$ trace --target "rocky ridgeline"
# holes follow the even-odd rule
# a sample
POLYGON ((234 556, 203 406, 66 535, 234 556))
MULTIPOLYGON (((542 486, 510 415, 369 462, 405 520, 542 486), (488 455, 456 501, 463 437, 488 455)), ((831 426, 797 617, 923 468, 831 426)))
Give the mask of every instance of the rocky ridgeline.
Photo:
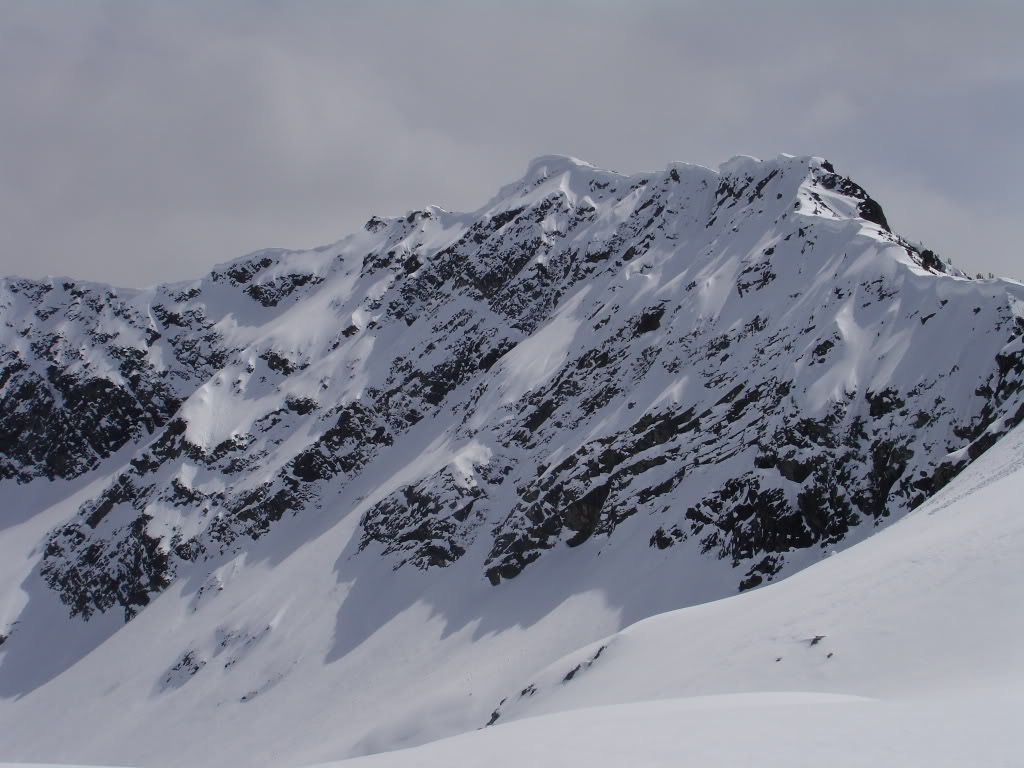
POLYGON ((562 547, 598 547, 611 536, 639 537, 653 549, 724 560, 735 566, 735 588, 747 589, 784 574, 797 553, 840 546, 852 531, 899 515, 920 504, 1024 417, 1024 287, 1007 281, 970 279, 891 232, 879 203, 821 159, 781 157, 768 163, 739 157, 718 170, 675 164, 663 172, 624 177, 565 158, 542 158, 480 211, 459 215, 431 207, 399 219, 371 219, 356 236, 312 252, 263 251, 218 269, 201 281, 134 292, 62 281, 7 280, 0 287, 0 474, 8 484, 68 479, 92 472, 111 473, 109 485, 49 538, 41 570, 76 616, 117 608, 130 618, 186 568, 211 568, 273 530, 276 521, 314 508, 337 518, 356 510, 361 518, 350 556, 388 558, 395 567, 440 568, 469 557, 495 586, 562 547))

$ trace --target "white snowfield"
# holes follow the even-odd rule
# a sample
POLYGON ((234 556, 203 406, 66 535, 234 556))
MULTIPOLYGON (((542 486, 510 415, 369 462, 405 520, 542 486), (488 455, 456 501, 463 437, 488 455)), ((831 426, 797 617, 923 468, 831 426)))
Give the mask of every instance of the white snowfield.
POLYGON ((330 764, 335 766, 383 768, 477 766, 702 766, 893 766, 897 767, 1024 766, 1024 736, 1019 725, 1024 706, 1024 587, 1020 556, 1024 543, 1024 431, 1018 428, 931 501, 882 533, 776 584, 753 592, 649 618, 551 665, 508 697, 496 726, 415 748, 330 764))

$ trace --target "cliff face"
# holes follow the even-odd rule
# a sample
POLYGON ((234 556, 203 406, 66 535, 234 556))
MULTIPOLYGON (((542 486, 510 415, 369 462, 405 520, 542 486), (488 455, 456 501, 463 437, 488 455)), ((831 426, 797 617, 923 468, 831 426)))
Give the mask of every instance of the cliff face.
POLYGON ((494 586, 564 548, 601 549, 618 534, 690 557, 726 560, 735 570, 734 589, 750 588, 780 575, 805 552, 830 548, 918 505, 1024 416, 1024 289, 1012 282, 971 280, 892 233, 877 202, 825 162, 814 158, 733 159, 718 171, 676 164, 664 172, 625 177, 566 158, 541 158, 480 211, 462 215, 431 208, 397 219, 368 221, 363 232, 314 252, 263 251, 224 266, 199 281, 135 292, 70 281, 5 280, 0 291, 0 474, 8 484, 87 475, 116 453, 121 458, 106 485, 48 537, 41 573, 75 616, 117 608, 130 618, 179 575, 235 556, 289 515, 360 513, 353 554, 386 559, 396 568, 438 569, 467 557, 494 586))

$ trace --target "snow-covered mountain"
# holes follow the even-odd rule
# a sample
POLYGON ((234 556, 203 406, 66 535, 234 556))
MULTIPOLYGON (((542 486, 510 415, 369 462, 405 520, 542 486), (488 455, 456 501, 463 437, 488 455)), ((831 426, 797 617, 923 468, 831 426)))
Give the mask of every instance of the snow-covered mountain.
POLYGON ((717 171, 678 163, 659 173, 622 176, 564 157, 544 157, 477 212, 461 214, 430 208, 396 219, 371 219, 360 233, 313 252, 263 251, 217 268, 202 280, 137 291, 66 280, 5 280, 0 287, 0 481, 5 510, 0 520, 0 721, 11 757, 157 765, 307 762, 407 745, 485 724, 512 686, 566 653, 652 614, 723 597, 778 579, 852 544, 923 503, 1024 418, 1024 286, 1007 280, 973 280, 890 230, 880 205, 823 159, 781 156, 772 162, 736 157, 717 171), (60 711, 61 739, 43 739, 38 724, 60 711))

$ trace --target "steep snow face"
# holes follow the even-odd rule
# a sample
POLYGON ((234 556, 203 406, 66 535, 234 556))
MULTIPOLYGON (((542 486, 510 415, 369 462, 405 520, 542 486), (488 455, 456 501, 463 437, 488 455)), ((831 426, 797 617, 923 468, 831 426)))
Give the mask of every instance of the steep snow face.
POLYGON ((899 765, 1011 765, 1018 759, 1024 742, 1012 719, 1024 703, 1024 660, 1017 641, 1024 629, 1019 552, 1024 543, 1024 522, 1017 502, 1024 490, 1024 431, 1019 427, 941 492, 889 530, 769 588, 707 604, 654 616, 561 659, 512 689, 489 719, 500 726, 412 750, 337 764, 347 766, 519 765, 537 760, 619 766, 623 762, 676 765, 681 753, 703 765, 765 764, 770 766, 891 764, 898 754, 899 765))
POLYGON ((497 722, 576 708, 668 698, 785 691, 805 691, 887 700, 1012 692, 1023 702, 1024 660, 1016 640, 1024 629, 1024 614, 1019 607, 1024 588, 1018 554, 1024 541, 1024 521, 1016 503, 1024 489, 1024 428, 1017 428, 989 453, 921 507, 885 531, 770 588, 652 617, 565 657, 522 683, 491 716, 497 722))
POLYGON ((488 716, 497 694, 540 663, 652 613, 730 595, 800 569, 921 504, 1024 417, 1024 287, 1006 280, 971 281, 891 232, 879 205, 822 159, 784 156, 770 162, 737 157, 716 171, 677 163, 663 172, 625 177, 568 158, 544 157, 479 211, 459 215, 431 207, 399 219, 371 219, 357 235, 312 252, 263 251, 221 267, 194 283, 131 292, 64 282, 5 281, 0 297, 0 366, 3 490, 11 501, 1 631, 0 695, 26 697, 9 709, 9 723, 24 723, 72 692, 97 691, 112 668, 121 670, 104 706, 137 707, 117 727, 77 712, 73 744, 92 743, 97 761, 162 763, 141 735, 118 752, 118 734, 171 727, 188 736, 179 757, 209 765, 242 753, 216 743, 216 733, 236 733, 260 761, 374 751, 453 732, 488 716), (285 709, 295 714, 295 741, 279 743, 271 726, 285 709), (181 716, 175 708, 199 701, 210 704, 181 716), (345 690, 325 713, 328 691, 345 690))
MULTIPOLYGON (((896 758, 901 766, 1014 765, 1023 744, 1015 721, 1024 702, 1024 664, 1017 640, 1024 629, 1024 615, 1017 609, 1022 588, 1018 554, 1024 542, 1024 523, 1016 503, 1024 489, 1024 434, 1019 427, 932 499, 886 531, 779 584, 710 604, 658 615, 573 652, 518 682, 491 717, 493 726, 418 747, 329 764, 333 768, 427 766, 520 766, 525 764, 678 765, 681 756, 707 766, 793 766, 890 764, 896 758)), ((287 721, 278 726, 286 732, 295 726, 287 721)))
MULTIPOLYGON (((371 220, 360 235, 309 255, 267 251, 223 268, 170 300, 166 288, 136 296, 94 349, 77 337, 80 354, 97 358, 90 381, 138 402, 136 381, 193 383, 180 405, 170 395, 131 433, 156 435, 49 543, 42 572, 76 615, 120 607, 129 618, 184 568, 239 553, 283 516, 326 505, 362 516, 353 549, 391 558, 396 567, 440 568, 468 555, 493 584, 514 577, 548 550, 569 546, 610 547, 612 532, 627 523, 625 540, 678 549, 680 558, 711 554, 739 569, 733 586, 752 587, 808 559, 792 553, 839 544, 851 531, 916 506, 1020 416, 1020 286, 1002 281, 975 282, 947 273, 890 232, 878 204, 821 160, 783 157, 771 162, 736 157, 717 172, 685 166, 627 179, 567 158, 547 157, 482 211, 461 216, 430 208, 393 221, 371 220), (166 333, 170 318, 195 318, 211 351, 186 375, 173 374, 190 345, 166 333), (415 466, 394 474, 398 442, 423 445, 415 466), (110 360, 149 360, 143 375, 126 377, 110 360), (485 462, 455 462, 472 443, 485 462), (142 316, 153 326, 139 339, 142 316)), ((13 405, 24 388, 45 388, 36 363, 9 376, 13 405)), ((15 449, 10 462, 22 479, 48 465, 15 449)), ((14 407, 24 422, 58 407, 28 398, 14 407)), ((103 439, 108 452, 129 441, 125 412, 115 409, 120 432, 103 439)), ((30 356, 35 348, 15 334, 14 355, 30 356)), ((52 445, 54 431, 43 426, 35 443, 52 445)), ((72 310, 47 304, 51 320, 72 310)), ((40 303, 61 298, 39 288, 40 303)))

